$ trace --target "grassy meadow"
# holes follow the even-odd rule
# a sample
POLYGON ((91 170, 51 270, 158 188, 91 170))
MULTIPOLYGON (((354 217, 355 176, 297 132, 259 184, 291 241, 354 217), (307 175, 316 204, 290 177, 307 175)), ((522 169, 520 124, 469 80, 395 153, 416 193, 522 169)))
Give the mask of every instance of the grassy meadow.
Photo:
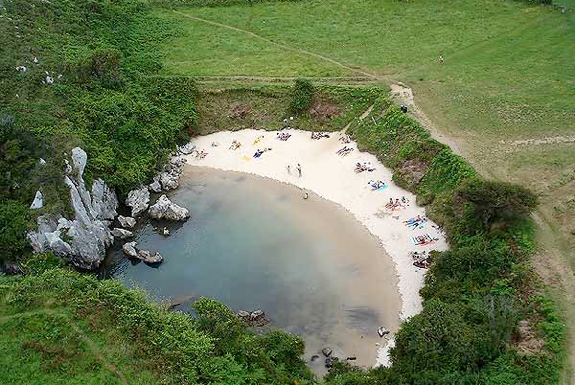
MULTIPOLYGON (((541 204, 537 214, 539 250, 533 262, 537 271, 565 302, 567 319, 575 319, 575 284, 572 279, 575 266, 575 45, 575 11, 571 0, 559 1, 569 9, 499 0, 443 1, 421 0, 409 2, 365 0, 361 1, 328 0, 255 4, 251 6, 164 8, 155 11, 155 16, 170 22, 178 21, 179 34, 163 47, 164 75, 202 76, 203 83, 208 84, 211 77, 218 80, 218 89, 235 82, 237 76, 268 77, 337 77, 342 84, 353 77, 376 83, 404 82, 414 90, 415 100, 437 130, 455 140, 464 156, 485 176, 516 183, 530 188, 540 196, 541 204), (438 63, 439 52, 446 58, 443 66, 438 63)), ((575 334, 575 323, 571 321, 571 335, 575 334)), ((575 335, 570 345, 575 347, 575 335)))

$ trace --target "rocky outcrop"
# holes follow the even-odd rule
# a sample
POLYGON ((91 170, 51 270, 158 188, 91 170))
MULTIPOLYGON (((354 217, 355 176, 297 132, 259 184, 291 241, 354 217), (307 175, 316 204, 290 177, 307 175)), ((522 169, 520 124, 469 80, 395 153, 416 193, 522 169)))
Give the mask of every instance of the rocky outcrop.
POLYGON ((155 219, 180 220, 186 220, 190 216, 188 210, 178 205, 171 202, 166 195, 162 195, 154 205, 149 208, 149 216, 155 219))
POLYGON ((91 192, 87 190, 83 177, 84 170, 87 162, 87 155, 81 148, 77 147, 72 150, 72 166, 67 161, 66 174, 63 182, 70 188, 71 205, 74 211, 74 219, 68 219, 61 216, 44 215, 37 218, 38 230, 27 235, 35 252, 51 251, 55 254, 68 260, 75 266, 82 269, 91 270, 96 269, 104 259, 106 250, 113 242, 113 237, 108 227, 109 222, 115 218, 118 202, 115 193, 108 188, 103 180, 98 179, 93 182, 91 192))
POLYGON ((121 215, 117 217, 118 221, 123 228, 132 228, 135 226, 136 222, 136 221, 133 217, 129 217, 121 216, 121 215))
MULTIPOLYGON (((176 189, 179 185, 179 178, 183 172, 183 168, 186 162, 186 158, 175 156, 170 159, 169 163, 165 166, 164 170, 160 173, 154 178, 155 182, 157 181, 161 186, 162 190, 166 191, 176 189)), ((157 184, 151 183, 150 188, 154 187, 154 192, 157 188, 157 184)))
POLYGON ((31 205, 30 204, 30 209, 39 209, 43 207, 43 197, 42 193, 38 190, 35 195, 34 199, 31 205))
POLYGON ((114 228, 111 232, 111 233, 115 238, 124 239, 128 238, 133 236, 133 233, 131 231, 120 228, 114 228))
POLYGON ((149 207, 150 195, 147 186, 142 186, 141 188, 130 191, 126 200, 125 203, 127 206, 131 207, 131 216, 135 218, 145 211, 149 207))
POLYGON ((266 316, 264 311, 258 309, 254 311, 250 312, 245 311, 241 310, 237 312, 237 316, 245 323, 249 326, 254 327, 261 327, 266 325, 271 322, 266 316))
POLYGON ((196 145, 195 145, 190 142, 187 143, 187 144, 178 147, 178 153, 183 155, 187 155, 192 153, 196 148, 196 145))
POLYGON ((159 181, 159 177, 158 179, 154 179, 154 181, 150 184, 148 186, 149 190, 155 193, 160 193, 162 190, 162 186, 159 181))
POLYGON ((136 242, 129 242, 122 245, 122 250, 125 255, 132 258, 138 259, 148 264, 155 265, 159 264, 163 262, 163 258, 159 252, 153 254, 146 250, 140 250, 136 248, 136 242))

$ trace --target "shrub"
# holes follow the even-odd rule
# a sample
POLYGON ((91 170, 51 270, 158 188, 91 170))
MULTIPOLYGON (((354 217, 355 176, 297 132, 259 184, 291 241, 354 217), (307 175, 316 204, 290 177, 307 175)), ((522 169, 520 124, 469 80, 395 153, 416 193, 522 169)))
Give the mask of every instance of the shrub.
POLYGON ((308 111, 311 105, 314 93, 314 88, 312 84, 309 80, 305 79, 297 79, 294 83, 292 91, 290 106, 290 111, 295 114, 300 114, 304 113, 308 111))

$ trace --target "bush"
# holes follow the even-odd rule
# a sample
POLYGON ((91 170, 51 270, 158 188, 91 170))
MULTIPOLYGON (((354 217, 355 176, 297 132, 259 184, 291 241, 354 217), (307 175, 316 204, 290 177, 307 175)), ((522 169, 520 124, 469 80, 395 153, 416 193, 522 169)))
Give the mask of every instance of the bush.
POLYGON ((27 253, 30 247, 25 235, 31 225, 29 211, 28 207, 21 203, 16 201, 9 200, 9 201, 0 202, 0 263, 8 261, 22 260, 27 253))
POLYGON ((305 79, 297 79, 294 84, 292 89, 292 93, 290 105, 290 112, 296 114, 300 114, 304 113, 308 111, 311 105, 314 94, 314 88, 312 84, 309 80, 305 79))

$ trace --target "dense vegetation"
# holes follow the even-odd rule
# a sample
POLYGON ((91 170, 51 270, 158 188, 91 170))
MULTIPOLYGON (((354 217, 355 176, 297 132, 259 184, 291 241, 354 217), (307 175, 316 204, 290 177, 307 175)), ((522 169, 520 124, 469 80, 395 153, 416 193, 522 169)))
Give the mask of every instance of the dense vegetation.
POLYGON ((102 177, 121 193, 147 180, 178 140, 187 137, 186 129, 194 123, 196 115, 192 99, 195 94, 195 84, 189 79, 162 79, 146 77, 159 69, 161 64, 154 51, 158 44, 173 33, 170 24, 157 20, 146 13, 142 2, 134 0, 115 2, 95 2, 87 0, 57 2, 14 0, 2 3, 5 8, 1 10, 0 33, 2 40, 0 60, 0 145, 0 247, 3 251, 0 261, 25 255, 26 244, 23 240, 24 230, 30 225, 27 210, 37 189, 42 191, 47 206, 42 210, 65 213, 68 209, 68 194, 62 180, 64 154, 76 145, 82 146, 90 155, 87 175, 102 177), (39 158, 46 159, 46 166, 39 163, 39 158))

